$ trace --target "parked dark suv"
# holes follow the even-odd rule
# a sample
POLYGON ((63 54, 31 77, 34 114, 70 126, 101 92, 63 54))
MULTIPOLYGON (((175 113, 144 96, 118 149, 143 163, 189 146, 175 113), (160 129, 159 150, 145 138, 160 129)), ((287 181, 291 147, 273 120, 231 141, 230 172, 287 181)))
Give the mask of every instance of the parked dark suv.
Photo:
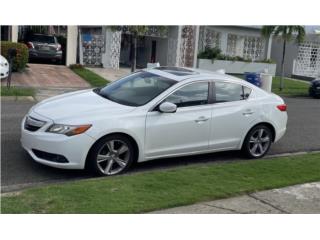
POLYGON ((320 98, 320 79, 316 79, 312 81, 311 82, 311 86, 310 84, 309 92, 310 96, 320 98))
POLYGON ((62 53, 61 46, 58 42, 56 37, 55 36, 40 34, 34 34, 28 37, 28 38, 25 42, 29 49, 29 59, 32 60, 37 60, 41 59, 50 60, 56 62, 61 62, 62 60, 62 53))

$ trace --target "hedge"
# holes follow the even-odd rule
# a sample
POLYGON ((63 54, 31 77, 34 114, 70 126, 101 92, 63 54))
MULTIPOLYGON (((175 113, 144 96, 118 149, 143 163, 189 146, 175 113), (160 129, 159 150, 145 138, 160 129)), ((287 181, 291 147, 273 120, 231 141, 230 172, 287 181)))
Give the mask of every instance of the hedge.
POLYGON ((1 41, 0 43, 1 47, 1 55, 5 57, 8 61, 8 49, 13 48, 15 48, 17 51, 17 55, 13 63, 13 71, 20 71, 24 69, 25 68, 28 61, 29 55, 28 49, 26 45, 22 43, 18 43, 5 41, 1 41))

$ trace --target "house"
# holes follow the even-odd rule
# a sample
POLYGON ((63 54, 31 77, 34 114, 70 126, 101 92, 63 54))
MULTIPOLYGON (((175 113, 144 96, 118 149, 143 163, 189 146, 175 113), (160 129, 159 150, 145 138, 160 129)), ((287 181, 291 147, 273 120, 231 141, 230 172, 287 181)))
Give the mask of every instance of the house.
MULTIPOLYGON (((284 67, 284 72, 285 76, 298 78, 305 79, 312 79, 320 77, 320 26, 306 26, 305 29, 306 33, 305 40, 299 44, 293 41, 288 43, 286 46, 286 51, 284 67)), ((272 46, 271 57, 280 66, 282 58, 283 42, 281 39, 274 38, 272 46)), ((277 75, 281 75, 281 68, 279 67, 277 69, 277 75)))
MULTIPOLYGON (((150 26, 147 32, 138 38, 137 59, 137 67, 146 67, 148 62, 159 62, 160 65, 193 67, 197 67, 197 55, 207 47, 219 47, 223 54, 230 56, 237 56, 254 61, 266 59, 270 59, 272 39, 263 39, 260 34, 261 26, 167 26, 163 32, 158 26, 150 26)), ((119 31, 113 29, 109 26, 67 26, 65 33, 67 37, 66 56, 66 66, 78 62, 84 65, 117 69, 121 66, 130 66, 132 55, 130 43, 131 43, 131 33, 124 28, 119 31)), ((19 31, 23 31, 24 26, 11 26, 8 32, 12 41, 17 41, 19 31)), ((56 26, 52 28, 51 32, 57 33, 56 26)))
MULTIPOLYGON (((272 39, 263 39, 260 34, 261 27, 255 26, 167 26, 166 31, 160 31, 158 26, 150 26, 149 29, 143 36, 139 37, 137 52, 137 67, 146 67, 148 62, 158 62, 162 65, 196 67, 198 52, 202 51, 207 47, 219 47, 223 54, 230 56, 238 56, 255 61, 270 58, 272 39)), ((79 26, 80 42, 80 63, 86 65, 91 65, 115 68, 122 66, 129 66, 131 62, 131 33, 125 29, 121 31, 113 31, 107 26, 79 26)))

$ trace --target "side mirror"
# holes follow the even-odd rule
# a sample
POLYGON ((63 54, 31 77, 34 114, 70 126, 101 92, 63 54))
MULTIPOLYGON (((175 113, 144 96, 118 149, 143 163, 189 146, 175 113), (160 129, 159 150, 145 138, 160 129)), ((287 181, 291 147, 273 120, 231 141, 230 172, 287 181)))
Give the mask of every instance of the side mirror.
POLYGON ((177 108, 177 105, 173 104, 175 103, 168 102, 164 102, 160 104, 159 108, 160 112, 167 113, 172 113, 176 112, 177 108))

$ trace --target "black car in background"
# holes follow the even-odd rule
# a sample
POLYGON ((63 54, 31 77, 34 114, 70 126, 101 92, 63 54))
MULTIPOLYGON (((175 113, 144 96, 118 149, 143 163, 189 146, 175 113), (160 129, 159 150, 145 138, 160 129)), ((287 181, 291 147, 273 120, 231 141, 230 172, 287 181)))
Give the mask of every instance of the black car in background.
POLYGON ((60 63, 62 60, 62 51, 61 46, 55 36, 42 34, 33 34, 29 36, 28 36, 25 42, 29 50, 29 60, 49 60, 51 61, 60 63))
POLYGON ((311 80, 311 84, 309 89, 309 93, 311 97, 315 97, 320 98, 320 79, 316 79, 312 81, 311 80))

